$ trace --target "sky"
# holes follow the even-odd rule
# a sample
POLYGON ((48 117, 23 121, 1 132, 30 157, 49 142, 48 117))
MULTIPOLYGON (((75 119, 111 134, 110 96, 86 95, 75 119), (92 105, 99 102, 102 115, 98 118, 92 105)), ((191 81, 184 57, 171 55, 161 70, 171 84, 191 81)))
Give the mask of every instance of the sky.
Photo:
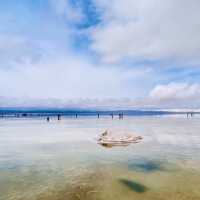
POLYGON ((84 107, 95 107, 146 108, 177 109, 199 109, 200 103, 200 0, 91 0, 7 0, 0 3, 0 107, 84 107))

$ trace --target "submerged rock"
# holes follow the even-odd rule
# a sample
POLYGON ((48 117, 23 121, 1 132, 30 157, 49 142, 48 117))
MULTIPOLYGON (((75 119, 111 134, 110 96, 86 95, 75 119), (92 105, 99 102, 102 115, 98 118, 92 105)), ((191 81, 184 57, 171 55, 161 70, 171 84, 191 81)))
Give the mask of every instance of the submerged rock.
POLYGON ((142 137, 140 136, 136 136, 132 134, 124 132, 125 131, 111 131, 107 130, 101 134, 98 139, 98 144, 99 144, 106 147, 121 146, 127 146, 131 144, 132 143, 137 143, 141 141, 142 139, 142 137))

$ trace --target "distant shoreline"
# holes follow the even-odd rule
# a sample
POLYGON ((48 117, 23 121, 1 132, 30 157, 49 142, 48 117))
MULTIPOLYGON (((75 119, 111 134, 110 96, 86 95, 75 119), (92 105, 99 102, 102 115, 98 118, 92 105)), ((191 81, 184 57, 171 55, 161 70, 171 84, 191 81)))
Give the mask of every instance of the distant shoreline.
POLYGON ((125 116, 149 116, 168 115, 193 115, 200 114, 200 112, 190 112, 185 111, 181 112, 169 111, 157 111, 151 110, 153 111, 145 110, 113 110, 105 111, 107 110, 102 111, 96 110, 83 110, 79 109, 75 110, 59 109, 0 109, 0 117, 36 117, 55 116, 59 115, 64 116, 98 116, 96 115, 103 116, 108 116, 112 115, 117 116, 121 114, 125 116))

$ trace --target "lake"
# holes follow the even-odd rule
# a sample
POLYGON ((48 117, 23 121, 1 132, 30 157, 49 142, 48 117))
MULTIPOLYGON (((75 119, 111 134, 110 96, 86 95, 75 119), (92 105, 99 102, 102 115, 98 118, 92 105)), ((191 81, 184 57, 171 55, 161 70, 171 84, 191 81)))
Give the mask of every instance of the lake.
POLYGON ((116 116, 113 120, 108 116, 100 117, 98 120, 96 116, 84 116, 76 118, 70 117, 63 117, 59 122, 56 118, 51 118, 48 123, 45 118, 0 118, 0 200, 107 200, 114 200, 118 199, 127 200, 200 200, 200 118, 196 116, 192 118, 187 118, 182 115, 176 115, 170 116, 166 116, 124 116, 124 120, 119 120, 116 116), (126 147, 120 147, 106 148, 97 144, 97 136, 107 129, 116 130, 123 130, 144 137, 140 143, 130 145, 126 147))

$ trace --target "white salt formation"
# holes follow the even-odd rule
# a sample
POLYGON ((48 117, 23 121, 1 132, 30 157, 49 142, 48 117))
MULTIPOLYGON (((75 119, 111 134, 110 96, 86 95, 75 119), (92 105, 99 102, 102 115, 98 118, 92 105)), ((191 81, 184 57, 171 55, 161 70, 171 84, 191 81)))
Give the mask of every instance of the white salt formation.
POLYGON ((123 131, 110 131, 106 130, 106 131, 102 133, 98 139, 98 144, 102 144, 101 145, 106 147, 121 146, 127 146, 131 144, 132 143, 137 143, 141 141, 142 139, 142 137, 140 136, 136 136, 129 133, 127 133, 123 131))

